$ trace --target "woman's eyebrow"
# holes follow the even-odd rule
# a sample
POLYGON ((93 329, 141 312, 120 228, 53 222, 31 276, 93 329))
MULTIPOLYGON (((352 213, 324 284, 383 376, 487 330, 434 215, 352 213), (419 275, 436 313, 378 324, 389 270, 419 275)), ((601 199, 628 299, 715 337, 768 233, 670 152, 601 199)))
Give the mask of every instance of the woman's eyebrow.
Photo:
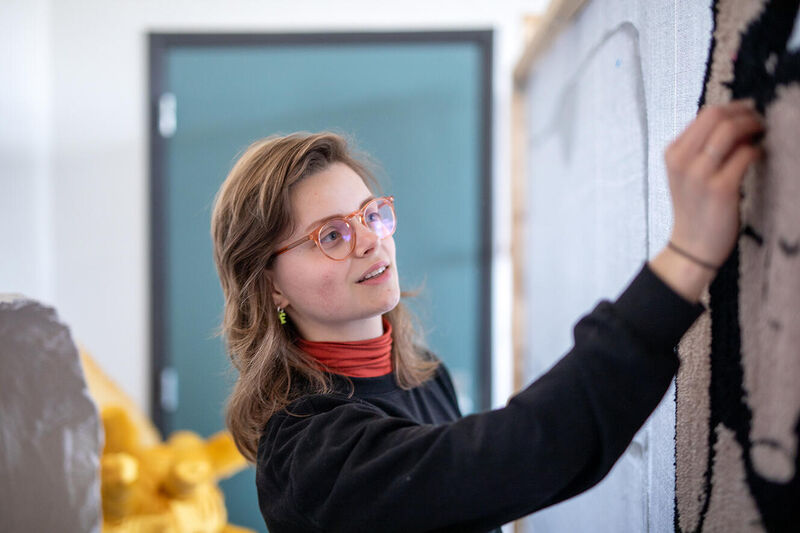
MULTIPOLYGON (((336 214, 334 215, 327 216, 310 223, 306 228, 304 233, 308 233, 317 226, 331 219, 340 217, 344 217, 344 214, 336 214)), ((361 209, 367 204, 376 198, 372 195, 370 195, 361 203, 359 209, 361 209)))

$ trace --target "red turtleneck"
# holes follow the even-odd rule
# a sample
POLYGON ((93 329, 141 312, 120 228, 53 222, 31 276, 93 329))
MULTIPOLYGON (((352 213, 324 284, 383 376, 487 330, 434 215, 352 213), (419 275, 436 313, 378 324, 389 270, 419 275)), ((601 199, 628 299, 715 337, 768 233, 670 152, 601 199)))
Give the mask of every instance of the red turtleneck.
POLYGON ((352 377, 375 377, 387 374, 392 371, 391 357, 392 341, 392 327, 383 317, 384 334, 376 338, 359 341, 335 342, 318 342, 299 339, 297 343, 299 348, 311 355, 325 366, 328 371, 352 377))

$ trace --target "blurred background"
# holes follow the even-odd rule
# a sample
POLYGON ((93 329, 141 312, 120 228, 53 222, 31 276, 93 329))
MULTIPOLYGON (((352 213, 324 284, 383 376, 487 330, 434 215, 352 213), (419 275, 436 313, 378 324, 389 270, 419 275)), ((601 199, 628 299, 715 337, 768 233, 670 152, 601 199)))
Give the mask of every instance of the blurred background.
MULTIPOLYGON (((212 199, 239 152, 255 139, 277 133, 328 130, 344 133, 380 164, 383 189, 396 197, 399 225, 396 237, 402 286, 424 290, 411 304, 423 321, 429 344, 451 367, 464 414, 503 405, 512 391, 511 142, 512 72, 523 48, 526 18, 545 11, 547 0, 476 2, 259 1, 192 1, 0 0, 0 292, 17 292, 51 305, 103 368, 152 417, 163 433, 186 428, 207 436, 223 428, 223 403, 233 379, 220 339, 212 336, 221 316, 222 297, 211 256, 209 218, 212 199)), ((231 522, 262 530, 251 469, 223 483, 231 522)))

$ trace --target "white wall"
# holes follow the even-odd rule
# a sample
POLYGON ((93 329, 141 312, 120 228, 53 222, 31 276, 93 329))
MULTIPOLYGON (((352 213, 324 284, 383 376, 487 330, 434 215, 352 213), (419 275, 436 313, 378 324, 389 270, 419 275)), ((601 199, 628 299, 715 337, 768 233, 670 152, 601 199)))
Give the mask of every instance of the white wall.
MULTIPOLYGON (((712 20, 710 1, 688 2, 673 0, 645 4, 637 0, 590 0, 534 67, 528 82, 530 140, 528 148, 528 266, 526 282, 530 328, 525 376, 535 379, 572 346, 572 325, 601 299, 615 299, 647 259, 656 255, 665 245, 672 227, 672 211, 663 154, 667 146, 696 115, 710 44, 712 20)), ((672 388, 608 476, 590 491, 525 519, 523 531, 669 531, 673 530, 675 403, 672 388)))
POLYGON ((49 3, 45 0, 13 0, 0 3, 0 129, 0 292, 22 293, 47 302, 53 300, 51 224, 50 220, 48 170, 49 130, 50 54, 48 24, 49 3))
POLYGON ((522 15, 541 11, 547 0, 481 2, 408 0, 391 4, 360 0, 336 2, 313 0, 302 2, 241 0, 227 1, 172 1, 38 0, 31 2, 0 0, 0 54, 10 55, 12 83, 3 83, 0 92, 3 119, 0 123, 0 194, 0 291, 21 292, 54 304, 78 341, 84 343, 113 378, 144 408, 149 408, 149 324, 147 58, 147 31, 240 31, 253 32, 454 29, 495 29, 494 163, 495 240, 493 322, 495 384, 493 404, 502 406, 511 392, 510 294, 509 159, 511 72, 521 48, 522 15))

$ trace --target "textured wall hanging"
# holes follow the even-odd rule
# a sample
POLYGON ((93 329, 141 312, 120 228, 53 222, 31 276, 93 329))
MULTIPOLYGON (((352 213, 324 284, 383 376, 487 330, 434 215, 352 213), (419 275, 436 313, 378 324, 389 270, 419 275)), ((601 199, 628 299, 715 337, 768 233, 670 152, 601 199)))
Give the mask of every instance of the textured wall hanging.
POLYGON ((799 531, 800 523, 800 479, 798 455, 800 400, 800 178, 800 25, 797 0, 716 0, 713 5, 714 29, 701 104, 719 104, 737 98, 753 98, 768 127, 763 142, 767 158, 748 173, 743 186, 742 230, 737 246, 705 296, 710 309, 685 336, 679 349, 683 363, 677 378, 676 469, 676 498, 675 529, 686 533, 697 531, 799 531))

